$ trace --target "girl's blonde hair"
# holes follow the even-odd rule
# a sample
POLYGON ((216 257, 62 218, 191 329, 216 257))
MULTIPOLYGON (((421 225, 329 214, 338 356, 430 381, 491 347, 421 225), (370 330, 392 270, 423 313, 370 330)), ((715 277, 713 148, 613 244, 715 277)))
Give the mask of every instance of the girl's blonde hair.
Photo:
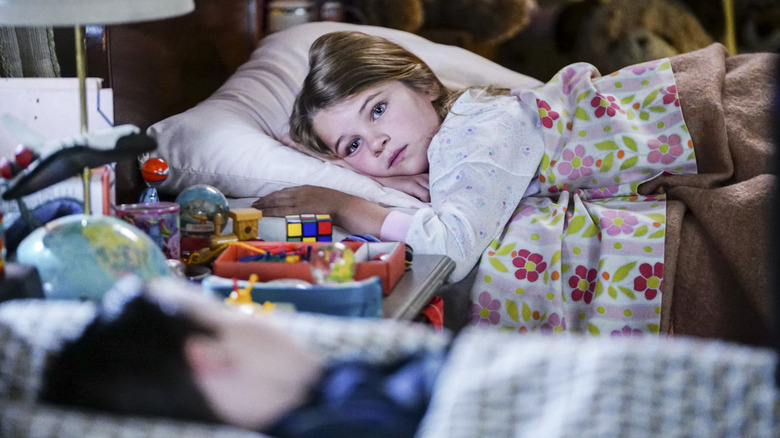
POLYGON ((399 45, 380 37, 354 31, 339 31, 322 35, 312 45, 309 52, 309 72, 295 101, 290 118, 290 136, 293 141, 321 155, 333 156, 332 152, 314 131, 313 120, 318 112, 345 99, 377 86, 394 81, 399 81, 416 92, 435 96, 433 107, 442 122, 450 107, 461 91, 451 90, 445 87, 425 62, 399 45))

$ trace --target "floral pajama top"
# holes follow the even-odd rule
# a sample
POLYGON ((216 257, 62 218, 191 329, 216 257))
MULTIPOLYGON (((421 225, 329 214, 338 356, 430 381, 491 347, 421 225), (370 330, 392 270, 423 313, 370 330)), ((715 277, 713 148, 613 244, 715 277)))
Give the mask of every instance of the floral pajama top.
POLYGON ((581 63, 568 66, 540 88, 514 91, 514 96, 480 98, 475 90, 465 94, 456 102, 429 149, 432 207, 415 212, 406 241, 419 253, 445 253, 459 264, 452 280, 463 278, 478 261, 479 265, 471 295, 470 324, 502 330, 555 332, 576 331, 595 335, 634 336, 659 332, 663 274, 666 208, 664 195, 638 196, 638 185, 663 173, 696 173, 696 164, 692 141, 685 125, 669 60, 664 59, 627 67, 603 78, 592 65, 581 63), (541 191, 528 197, 525 189, 536 175, 541 191))

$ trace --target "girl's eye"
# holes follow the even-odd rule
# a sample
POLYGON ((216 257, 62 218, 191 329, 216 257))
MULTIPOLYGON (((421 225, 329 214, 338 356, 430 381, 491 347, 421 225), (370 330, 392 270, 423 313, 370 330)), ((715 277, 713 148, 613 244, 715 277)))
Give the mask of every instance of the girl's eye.
POLYGON ((361 141, 362 140, 356 139, 347 145, 345 152, 346 152, 346 156, 348 156, 352 154, 360 147, 361 141))
POLYGON ((386 109, 387 104, 385 103, 378 103, 373 109, 371 114, 373 119, 377 119, 383 115, 386 109))

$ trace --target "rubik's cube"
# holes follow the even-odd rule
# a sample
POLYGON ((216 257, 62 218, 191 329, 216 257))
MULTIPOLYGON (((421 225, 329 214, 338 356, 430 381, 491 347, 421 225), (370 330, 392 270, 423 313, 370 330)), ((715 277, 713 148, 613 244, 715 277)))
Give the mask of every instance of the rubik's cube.
POLYGON ((326 214, 301 214, 299 215, 288 215, 285 217, 286 221, 287 241, 300 241, 307 242, 324 241, 328 242, 332 241, 332 221, 330 215, 326 214))

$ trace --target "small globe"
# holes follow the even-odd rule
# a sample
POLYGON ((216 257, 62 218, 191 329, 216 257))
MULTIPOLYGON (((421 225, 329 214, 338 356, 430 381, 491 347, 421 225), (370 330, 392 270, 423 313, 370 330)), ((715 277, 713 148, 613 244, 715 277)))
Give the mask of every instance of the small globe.
POLYGON ((149 236, 131 224, 112 216, 92 216, 77 214, 56 219, 35 230, 22 241, 17 249, 16 256, 17 263, 35 266, 40 276, 45 296, 52 299, 77 299, 98 300, 123 276, 131 274, 143 279, 170 275, 165 255, 149 236))
POLYGON ((227 198, 215 187, 205 184, 199 184, 187 188, 180 192, 175 201, 180 205, 180 226, 183 235, 189 237, 207 237, 213 234, 222 232, 227 224, 229 208, 227 198), (222 225, 218 231, 215 227, 214 216, 219 213, 222 217, 222 225))

